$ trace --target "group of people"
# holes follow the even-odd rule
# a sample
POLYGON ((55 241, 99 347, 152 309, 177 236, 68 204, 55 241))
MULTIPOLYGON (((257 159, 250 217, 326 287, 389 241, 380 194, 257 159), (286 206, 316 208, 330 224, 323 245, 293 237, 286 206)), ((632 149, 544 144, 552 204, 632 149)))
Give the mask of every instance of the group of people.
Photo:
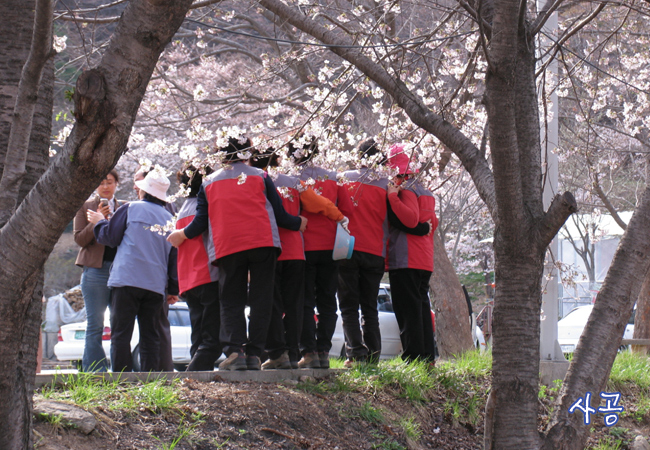
POLYGON ((192 329, 189 371, 212 370, 222 352, 227 357, 219 365, 220 370, 329 368, 329 355, 339 307, 345 336, 346 368, 360 362, 377 362, 382 351, 377 306, 380 281, 388 270, 394 311, 400 330, 404 360, 422 359, 434 363, 436 352, 427 286, 433 269, 433 232, 437 226, 434 196, 420 184, 403 146, 395 144, 384 157, 373 139, 362 142, 357 149, 360 160, 389 166, 395 174, 390 180, 372 166, 339 174, 313 165, 318 149, 316 140, 304 145, 289 144, 285 154, 300 175, 269 174, 268 170, 278 165, 280 152, 275 149, 256 150, 247 138, 230 138, 227 145, 220 149, 223 164, 218 168, 185 164, 177 174, 178 182, 188 188, 189 195, 177 215, 176 230, 167 236, 159 230, 172 218, 165 202, 169 180, 159 171, 152 171, 136 183, 140 200, 121 205, 105 187, 118 182, 117 173, 111 172, 97 190, 98 198, 87 201, 75 220, 75 238, 82 247, 77 263, 84 266, 82 288, 89 316, 83 370, 106 370, 100 332, 92 330, 110 302, 111 310, 111 359, 113 371, 132 370, 130 341, 136 317, 140 328, 141 370, 168 370, 164 365, 164 303, 174 303, 179 297, 188 303, 192 329), (338 225, 356 237, 351 259, 334 260, 333 250, 338 225), (245 308, 249 307, 247 326, 245 308))

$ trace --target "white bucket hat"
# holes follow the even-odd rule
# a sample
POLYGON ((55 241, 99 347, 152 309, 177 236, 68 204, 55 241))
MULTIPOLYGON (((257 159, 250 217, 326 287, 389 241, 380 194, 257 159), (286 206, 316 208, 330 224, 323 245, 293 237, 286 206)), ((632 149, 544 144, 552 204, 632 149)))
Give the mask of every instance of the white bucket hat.
POLYGON ((162 174, 158 170, 150 171, 143 180, 135 181, 135 185, 140 189, 149 194, 163 201, 167 202, 167 191, 170 185, 170 180, 162 174))

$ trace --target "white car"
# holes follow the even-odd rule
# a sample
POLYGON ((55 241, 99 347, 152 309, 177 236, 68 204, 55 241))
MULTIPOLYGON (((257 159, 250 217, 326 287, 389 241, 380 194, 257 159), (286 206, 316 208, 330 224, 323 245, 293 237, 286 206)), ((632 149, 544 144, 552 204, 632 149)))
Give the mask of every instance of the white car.
MULTIPOLYGON (((390 284, 381 283, 378 297, 378 312, 379 324, 381 335, 381 352, 380 359, 389 359, 399 355, 402 351, 402 346, 400 338, 400 331, 392 307, 390 293, 390 284)), ((332 340, 332 346, 330 350, 331 357, 345 357, 345 339, 342 324, 342 320, 340 317, 337 321, 335 331, 332 340)))
MULTIPOLYGON (((588 305, 575 308, 562 319, 558 323, 558 341, 563 353, 573 353, 578 343, 580 337, 585 327, 589 317, 593 309, 593 305, 588 305)), ((634 311, 624 332, 623 339, 632 339, 634 332, 634 311)))
MULTIPOLYGON (((170 306, 168 315, 172 340, 172 357, 174 365, 177 370, 185 370, 185 366, 190 362, 191 332, 191 326, 187 304, 183 302, 179 302, 170 306)), ((80 368, 85 344, 85 335, 87 322, 80 322, 61 326, 59 334, 59 341, 54 347, 54 352, 58 360, 74 362, 80 368)), ((110 313, 107 308, 105 315, 104 324, 104 331, 102 337, 102 344, 108 359, 110 360, 110 313)), ((136 321, 131 342, 131 348, 134 360, 134 370, 139 370, 139 329, 136 321)))

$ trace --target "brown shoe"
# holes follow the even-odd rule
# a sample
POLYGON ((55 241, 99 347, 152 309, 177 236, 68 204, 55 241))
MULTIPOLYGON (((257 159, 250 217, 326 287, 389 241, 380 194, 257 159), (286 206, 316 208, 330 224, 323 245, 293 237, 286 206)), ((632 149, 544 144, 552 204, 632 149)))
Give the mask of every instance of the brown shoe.
POLYGON ((289 357, 287 352, 284 352, 279 358, 275 359, 269 359, 261 365, 262 370, 277 369, 291 369, 292 367, 289 357))
POLYGON ((319 354, 314 352, 306 353, 298 363, 298 368, 321 368, 320 358, 319 360, 319 354))

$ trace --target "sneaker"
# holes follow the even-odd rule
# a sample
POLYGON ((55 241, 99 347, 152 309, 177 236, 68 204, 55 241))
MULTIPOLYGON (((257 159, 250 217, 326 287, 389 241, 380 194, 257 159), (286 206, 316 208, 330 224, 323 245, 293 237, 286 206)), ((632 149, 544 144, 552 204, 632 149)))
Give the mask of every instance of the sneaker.
POLYGON ((289 357, 287 352, 284 352, 279 358, 275 359, 269 359, 263 363, 261 367, 263 370, 276 369, 291 369, 292 367, 289 357))
POLYGON ((291 369, 298 369, 299 367, 298 365, 299 361, 297 360, 290 360, 291 369))
POLYGON ((219 365, 219 370, 247 370, 247 359, 244 353, 233 352, 223 361, 219 365))
POLYGON ((319 368, 321 367, 318 353, 312 352, 308 352, 310 353, 306 353, 298 363, 298 368, 319 368))
POLYGON ((320 361, 320 368, 329 369, 330 365, 329 358, 329 352, 318 352, 318 357, 320 361))
POLYGON ((246 365, 248 370, 260 370, 261 368, 261 361, 259 356, 246 356, 246 365))

